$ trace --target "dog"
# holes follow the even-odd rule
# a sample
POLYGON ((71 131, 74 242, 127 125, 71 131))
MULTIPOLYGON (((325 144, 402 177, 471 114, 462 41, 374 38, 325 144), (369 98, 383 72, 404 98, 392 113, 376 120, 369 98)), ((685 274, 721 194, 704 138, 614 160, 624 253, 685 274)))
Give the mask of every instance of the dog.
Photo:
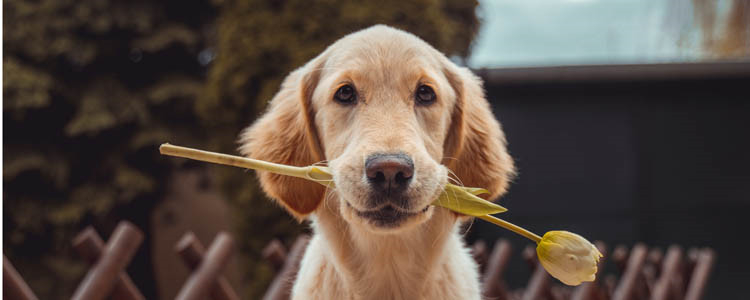
POLYGON ((484 95, 481 80, 465 68, 457 66, 444 55, 416 36, 384 25, 377 25, 342 37, 305 65, 289 74, 261 117, 239 135, 240 152, 248 157, 290 165, 305 166, 323 162, 331 168, 335 187, 329 189, 314 182, 260 171, 258 177, 263 190, 298 220, 310 220, 313 232, 292 290, 292 299, 481 299, 478 269, 462 239, 460 228, 470 218, 431 204, 442 192, 449 179, 466 186, 485 188, 491 192, 485 199, 494 199, 504 194, 514 171, 513 161, 506 149, 505 136, 484 95))

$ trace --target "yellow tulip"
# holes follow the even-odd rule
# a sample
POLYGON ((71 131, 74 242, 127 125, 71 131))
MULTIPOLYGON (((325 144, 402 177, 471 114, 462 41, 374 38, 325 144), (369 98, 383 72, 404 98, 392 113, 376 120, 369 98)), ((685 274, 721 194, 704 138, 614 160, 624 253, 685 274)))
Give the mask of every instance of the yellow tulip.
MULTIPOLYGON (((550 231, 541 237, 523 228, 490 215, 508 210, 503 207, 476 196, 489 192, 484 189, 458 186, 450 184, 446 184, 444 191, 432 204, 436 206, 440 206, 467 215, 474 216, 502 227, 521 235, 537 243, 537 252, 540 263, 552 276, 569 285, 578 285, 584 281, 594 281, 597 270, 597 265, 602 255, 595 246, 579 235, 565 231, 550 231)), ((168 144, 162 144, 159 149, 162 154, 181 157, 208 162, 258 170, 262 170, 284 175, 297 177, 313 181, 330 188, 334 187, 333 177, 329 168, 324 166, 315 166, 300 167, 284 165, 258 160, 182 147, 168 144)))
POLYGON ((567 285, 575 286, 585 281, 593 281, 597 272, 597 266, 602 255, 594 245, 584 238, 577 234, 565 231, 551 231, 546 233, 538 244, 536 249, 539 260, 541 264, 551 275, 567 285))
POLYGON ((541 237, 521 227, 501 219, 489 215, 477 216, 482 219, 521 235, 537 243, 537 255, 541 264, 548 273, 562 282, 568 285, 575 286, 585 281, 594 281, 598 269, 598 263, 602 255, 596 247, 587 240, 579 235, 565 231, 550 231, 541 237))

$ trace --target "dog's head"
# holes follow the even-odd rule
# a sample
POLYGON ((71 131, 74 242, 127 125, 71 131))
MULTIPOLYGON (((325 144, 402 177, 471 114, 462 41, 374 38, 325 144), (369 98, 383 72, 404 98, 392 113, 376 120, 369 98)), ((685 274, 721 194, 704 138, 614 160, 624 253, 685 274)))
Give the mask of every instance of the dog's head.
POLYGON ((456 66, 442 54, 414 35, 382 25, 378 25, 349 35, 339 40, 317 57, 288 76, 265 114, 242 134, 240 151, 248 157, 299 166, 327 162, 334 175, 336 197, 326 197, 325 187, 300 179, 259 171, 261 184, 266 193, 277 200, 295 217, 302 218, 316 210, 324 200, 330 201, 348 223, 357 224, 376 232, 392 232, 418 224, 430 218, 435 208, 429 205, 440 195, 449 176, 467 186, 482 187, 492 191, 488 198, 493 199, 505 192, 509 177, 513 172, 513 163, 506 151, 505 138, 484 97, 480 80, 467 69, 456 66))

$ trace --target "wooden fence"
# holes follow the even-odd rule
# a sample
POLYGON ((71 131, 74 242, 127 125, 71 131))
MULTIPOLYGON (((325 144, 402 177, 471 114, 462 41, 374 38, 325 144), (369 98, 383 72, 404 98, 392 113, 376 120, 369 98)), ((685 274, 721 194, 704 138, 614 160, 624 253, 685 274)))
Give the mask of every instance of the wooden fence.
MULTIPOLYGON (((597 242, 597 246, 605 255, 605 259, 611 259, 617 270, 614 274, 606 274, 600 271, 595 282, 585 283, 577 287, 568 287, 555 282, 543 268, 539 267, 534 247, 527 246, 520 254, 533 272, 525 288, 510 290, 504 280, 504 274, 508 262, 512 255, 512 246, 508 241, 500 239, 491 250, 482 240, 472 245, 472 252, 482 271, 482 292, 486 299, 511 300, 562 300, 566 299, 583 300, 700 300, 708 282, 715 255, 712 249, 690 249, 686 252, 678 246, 670 246, 665 253, 660 249, 638 244, 629 249, 624 246, 617 246, 610 253, 605 243, 597 242)), ((127 300, 145 299, 124 270, 142 242, 143 234, 131 223, 123 221, 117 227, 106 244, 92 227, 87 228, 74 238, 73 247, 82 258, 91 264, 89 271, 77 288, 71 300, 99 300, 104 299, 127 300)), ((230 235, 224 232, 219 233, 206 250, 193 233, 187 232, 175 247, 175 251, 192 271, 175 298, 181 300, 211 299, 216 300, 235 300, 240 299, 227 280, 221 274, 232 254, 233 241, 230 235)), ((264 296, 263 300, 287 300, 303 254, 310 238, 304 234, 298 238, 289 250, 278 240, 271 241, 263 251, 263 255, 278 272, 264 296)), ((7 258, 4 257, 3 268, 4 298, 11 300, 33 300, 38 299, 7 258)))

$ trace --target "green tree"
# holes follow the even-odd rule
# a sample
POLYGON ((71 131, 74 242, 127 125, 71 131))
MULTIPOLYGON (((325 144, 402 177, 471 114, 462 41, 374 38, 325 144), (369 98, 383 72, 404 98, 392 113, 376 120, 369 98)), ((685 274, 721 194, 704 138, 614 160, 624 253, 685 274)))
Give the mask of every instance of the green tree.
MULTIPOLYGON (((58 0, 27 1, 4 1, 3 113, 4 117, 4 252, 25 276, 38 295, 44 299, 67 298, 87 268, 69 250, 70 238, 84 226, 93 223, 103 233, 109 233, 119 219, 130 219, 143 229, 148 230, 148 213, 162 192, 162 186, 173 167, 157 154, 156 145, 166 140, 201 141, 201 132, 196 130, 198 122, 192 105, 203 89, 206 68, 197 58, 206 47, 216 12, 215 6, 206 1, 166 1, 160 2, 138 1, 58 0)), ((131 266, 133 277, 147 296, 154 295, 147 242, 131 266)))
POLYGON ((740 59, 750 57, 750 17, 750 1, 744 0, 733 0, 728 4, 714 1, 702 0, 693 0, 692 2, 694 13, 695 24, 692 26, 700 29, 701 39, 701 47, 706 57, 710 59, 740 59), (722 13, 721 8, 722 5, 728 5, 729 9, 722 13))
MULTIPOLYGON (((341 36, 380 22, 415 33, 448 55, 466 58, 479 23, 475 13, 478 2, 457 0, 377 1, 190 1, 4 0, 3 112, 4 116, 4 251, 23 274, 37 294, 44 299, 67 298, 86 269, 72 255, 68 246, 74 233, 91 223, 103 232, 110 232, 119 219, 129 219, 147 230, 149 213, 163 193, 168 176, 177 168, 190 167, 182 161, 158 156, 157 146, 164 141, 221 152, 236 153, 236 138, 261 112, 287 73, 308 61, 341 36)), ((214 169, 215 181, 232 203, 246 282, 241 292, 254 300, 263 292, 274 274, 260 256, 260 250, 272 237, 281 237, 288 242, 304 229, 263 197, 253 176, 231 168, 198 165, 214 169)), ((129 269, 137 285, 150 299, 155 297, 146 243, 129 269)))

